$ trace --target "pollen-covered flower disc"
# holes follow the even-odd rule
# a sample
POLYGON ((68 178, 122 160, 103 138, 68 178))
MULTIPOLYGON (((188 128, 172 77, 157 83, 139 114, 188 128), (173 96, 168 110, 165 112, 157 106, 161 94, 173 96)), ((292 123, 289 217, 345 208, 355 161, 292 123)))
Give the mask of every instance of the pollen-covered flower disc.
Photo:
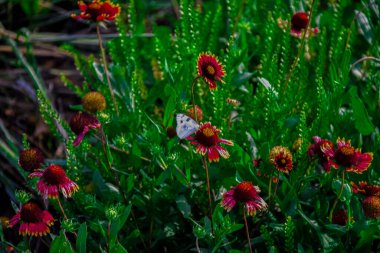
POLYGON ((97 0, 93 0, 93 1, 89 3, 85 3, 84 1, 79 1, 78 4, 79 8, 81 12, 79 15, 73 14, 71 16, 76 19, 80 19, 96 21, 105 21, 103 20, 113 21, 114 19, 120 15, 121 9, 119 5, 115 4, 108 0, 104 1, 97 0))
POLYGON ((27 203, 23 204, 20 210, 16 214, 16 215, 11 218, 9 222, 9 227, 13 228, 16 224, 20 223, 19 234, 24 236, 28 235, 29 236, 40 236, 47 235, 50 231, 49 227, 53 226, 54 220, 52 215, 46 210, 42 210, 36 202, 32 201, 28 201, 27 203))
POLYGON ((214 90, 218 88, 217 87, 216 81, 220 81, 223 82, 222 77, 225 76, 225 72, 223 67, 221 63, 219 61, 217 57, 212 54, 208 53, 201 53, 198 58, 197 69, 198 67, 198 75, 204 78, 204 79, 207 83, 209 86, 210 90, 214 90))
POLYGON ((219 155, 226 159, 230 156, 227 150, 219 145, 222 143, 228 145, 233 146, 233 142, 229 140, 222 139, 218 136, 221 131, 214 126, 213 127, 209 121, 205 123, 201 123, 198 129, 195 133, 194 137, 190 136, 186 138, 192 142, 190 143, 196 146, 196 152, 202 155, 207 155, 210 162, 219 162, 219 155))
POLYGON ((259 187, 255 186, 249 182, 243 182, 233 187, 228 191, 224 193, 221 205, 223 207, 229 212, 237 203, 241 203, 247 211, 248 215, 256 215, 256 212, 264 210, 268 207, 266 203, 259 195, 260 191, 259 187))
POLYGON ((61 191, 65 198, 71 197, 72 194, 78 191, 79 187, 76 183, 69 179, 66 174, 62 167, 58 166, 59 165, 52 164, 42 171, 38 171, 31 174, 30 177, 38 177, 41 179, 37 184, 37 188, 39 192, 43 198, 59 198, 59 191, 61 191))
POLYGON ((44 157, 42 153, 39 149, 35 148, 30 148, 24 150, 20 152, 19 161, 19 165, 25 170, 30 172, 40 168, 40 167, 44 161, 44 157))

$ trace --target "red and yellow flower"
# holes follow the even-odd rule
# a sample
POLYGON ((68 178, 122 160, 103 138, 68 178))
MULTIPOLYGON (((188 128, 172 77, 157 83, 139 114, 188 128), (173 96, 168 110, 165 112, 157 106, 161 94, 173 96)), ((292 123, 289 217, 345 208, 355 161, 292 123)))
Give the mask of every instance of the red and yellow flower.
POLYGON ((260 191, 259 187, 255 186, 249 182, 243 182, 233 187, 228 191, 223 194, 223 198, 221 204, 221 206, 225 208, 228 212, 238 203, 243 204, 247 211, 248 215, 252 216, 256 215, 256 211, 262 211, 267 209, 267 205, 265 201, 259 196, 260 191))
POLYGON ((79 190, 79 186, 74 182, 68 178, 63 168, 57 165, 52 164, 42 171, 38 171, 31 174, 30 177, 39 177, 40 181, 37 184, 37 189, 44 199, 51 198, 59 198, 59 191, 61 191, 65 198, 71 197, 72 194, 79 190))
POLYGON ((353 192, 368 196, 380 196, 380 186, 378 185, 371 185, 366 182, 362 181, 358 183, 360 184, 358 185, 354 184, 356 183, 351 182, 353 192))
POLYGON ((77 137, 72 145, 77 146, 80 144, 84 137, 86 133, 90 131, 90 129, 98 129, 102 126, 101 125, 97 118, 85 112, 77 112, 71 119, 69 124, 71 129, 77 136, 77 137))
POLYGON ((223 65, 219 62, 218 58, 212 54, 208 53, 201 53, 198 58, 197 68, 198 70, 198 75, 203 78, 207 83, 209 86, 210 90, 214 90, 217 89, 216 81, 219 81, 223 83, 222 77, 226 75, 224 69, 223 65))
POLYGON ((275 165, 276 169, 283 172, 287 173, 292 170, 293 167, 292 154, 289 149, 283 146, 276 146, 271 149, 269 156, 269 162, 275 165))
POLYGON ((40 208, 36 202, 30 201, 26 202, 28 203, 23 204, 20 210, 16 214, 16 215, 11 218, 9 222, 9 227, 13 227, 19 223, 21 224, 19 228, 19 234, 25 236, 25 235, 32 236, 40 236, 47 235, 50 231, 49 227, 53 226, 54 220, 52 215, 47 211, 40 208))
POLYGON ((326 144, 322 149, 323 153, 335 162, 334 166, 341 166, 345 168, 349 172, 354 172, 360 174, 368 169, 373 159, 373 154, 369 152, 367 153, 361 153, 361 151, 352 147, 350 141, 345 141, 345 139, 338 138, 337 143, 337 150, 334 150, 334 148, 326 144))
POLYGON ((105 21, 103 20, 113 21, 114 19, 120 15, 121 9, 119 5, 115 4, 108 0, 104 1, 96 0, 94 0, 90 3, 86 3, 82 1, 78 1, 78 5, 81 12, 79 15, 73 14, 72 13, 72 17, 76 19, 80 19, 96 21, 105 21))
POLYGON ((323 151, 323 150, 330 149, 334 149, 334 145, 331 141, 323 139, 322 140, 319 136, 315 136, 311 138, 313 139, 315 143, 310 145, 308 149, 308 155, 311 157, 317 156, 324 169, 326 172, 330 172, 330 168, 332 167, 336 169, 338 168, 335 163, 331 161, 330 157, 326 155, 323 151))
POLYGON ((211 162, 219 162, 219 155, 226 159, 230 156, 227 150, 223 148, 220 144, 221 143, 228 145, 233 146, 233 142, 231 141, 219 138, 219 134, 221 131, 214 126, 213 127, 209 121, 205 123, 201 123, 198 129, 195 133, 194 137, 190 136, 186 138, 192 142, 190 143, 196 146, 196 152, 202 155, 208 155, 208 160, 211 162))
POLYGON ((30 172, 40 168, 40 167, 44 161, 44 157, 42 153, 39 149, 35 148, 30 148, 20 152, 19 160, 19 164, 25 171, 29 171, 30 172))

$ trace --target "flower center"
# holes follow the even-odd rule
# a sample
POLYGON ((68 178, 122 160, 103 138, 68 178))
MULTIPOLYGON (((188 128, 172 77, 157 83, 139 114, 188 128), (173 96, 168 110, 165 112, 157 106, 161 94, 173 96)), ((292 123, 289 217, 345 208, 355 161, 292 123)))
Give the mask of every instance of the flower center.
POLYGON ((208 128, 204 128, 206 129, 203 129, 202 133, 203 131, 203 133, 206 137, 210 137, 214 135, 214 131, 213 133, 212 129, 208 128))
POLYGON ((335 156, 335 159, 338 164, 344 167, 348 167, 352 166, 355 162, 355 149, 352 147, 348 146, 344 146, 340 148, 339 148, 335 156))
POLYGON ((211 127, 206 127, 196 132, 195 139, 202 145, 208 147, 214 146, 217 144, 218 136, 211 127))
POLYGON ((44 172, 43 177, 44 181, 49 185, 57 185, 61 184, 65 181, 67 177, 64 170, 59 166, 57 165, 50 165, 44 172))
POLYGON ((92 9, 97 10, 101 8, 101 5, 98 3, 92 3, 89 5, 89 9, 92 9))
POLYGON ((41 220, 41 215, 42 211, 38 205, 32 202, 27 202, 27 203, 23 205, 20 212, 21 220, 24 222, 31 223, 40 222, 41 220))
POLYGON ((212 65, 208 65, 207 67, 207 71, 209 75, 214 75, 216 73, 215 69, 212 65))
POLYGON ((236 186, 234 193, 234 196, 237 201, 244 202, 250 201, 254 199, 256 192, 256 191, 252 183, 246 182, 242 182, 236 186))

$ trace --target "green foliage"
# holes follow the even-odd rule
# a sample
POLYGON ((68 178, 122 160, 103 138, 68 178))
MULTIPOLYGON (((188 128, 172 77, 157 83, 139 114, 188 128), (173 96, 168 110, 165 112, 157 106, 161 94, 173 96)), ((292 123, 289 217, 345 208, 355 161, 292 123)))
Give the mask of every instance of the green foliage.
MULTIPOLYGON (((8 39, 7 43, 13 48, 19 64, 30 76, 37 94, 41 116, 55 137, 65 145, 65 159, 63 163, 68 177, 79 185, 80 189, 70 201, 61 202, 70 219, 64 222, 57 204, 49 200, 50 208, 56 209, 55 220, 61 224, 52 230, 51 252, 113 252, 184 252, 197 250, 201 252, 240 252, 247 244, 240 202, 228 214, 219 204, 224 192, 239 182, 248 181, 261 188, 260 196, 269 204, 268 210, 248 219, 250 238, 256 252, 315 252, 319 249, 325 252, 337 252, 369 250, 378 238, 378 220, 368 220, 363 213, 361 196, 353 193, 350 182, 367 181, 371 184, 378 184, 380 139, 377 127, 380 123, 378 114, 380 79, 378 60, 367 60, 353 64, 364 55, 370 55, 379 60, 379 23, 376 11, 364 9, 359 17, 356 13, 363 7, 350 1, 315 1, 311 27, 319 27, 320 32, 313 36, 297 37, 291 36, 289 24, 284 29, 278 25, 278 18, 289 21, 293 13, 303 9, 310 12, 310 1, 204 1, 182 0, 175 8, 181 15, 167 27, 149 21, 144 15, 157 8, 172 9, 171 5, 130 0, 127 5, 121 1, 122 15, 114 22, 119 36, 103 44, 109 57, 108 70, 119 114, 116 113, 99 54, 86 56, 69 43, 61 47, 72 55, 77 71, 83 76, 83 83, 79 84, 62 75, 60 80, 80 98, 93 89, 100 92, 106 97, 107 106, 104 111, 94 114, 102 125, 100 129, 90 129, 78 147, 72 145, 76 136, 55 109, 45 85, 31 63, 33 59, 24 56, 14 41, 8 39), (194 145, 169 134, 176 128, 176 114, 186 112, 192 105, 192 87, 194 83, 195 103, 203 110, 204 122, 209 121, 222 131, 218 137, 234 141, 234 146, 224 146, 230 155, 228 159, 220 158, 219 163, 208 163, 208 177, 194 145), (361 175, 347 172, 341 195, 342 179, 338 176, 344 168, 328 172, 323 169, 321 159, 313 159, 307 154, 314 135, 334 142, 339 137, 352 140, 352 146, 374 154, 371 167, 361 175), (201 51, 215 54, 225 69, 224 83, 217 81, 217 90, 211 91, 203 78, 197 79, 197 60, 201 51), (280 144, 292 151, 292 171, 280 174, 269 160, 269 151, 280 144), (345 209, 356 222, 345 226, 329 223, 328 215, 336 199, 336 210, 345 209), (208 201, 207 176, 210 180, 213 213, 211 218, 208 201), (237 99, 241 104, 234 105, 227 103, 227 99, 237 99), (147 22, 152 33, 147 35, 147 22), (76 232, 76 240, 68 236, 76 232)), ((17 163, 18 148, 1 125, 0 151, 13 167, 20 169, 17 163)), ((24 172, 25 179, 36 190, 34 181, 30 181, 24 172)), ((81 106, 69 105, 78 110, 81 106)))

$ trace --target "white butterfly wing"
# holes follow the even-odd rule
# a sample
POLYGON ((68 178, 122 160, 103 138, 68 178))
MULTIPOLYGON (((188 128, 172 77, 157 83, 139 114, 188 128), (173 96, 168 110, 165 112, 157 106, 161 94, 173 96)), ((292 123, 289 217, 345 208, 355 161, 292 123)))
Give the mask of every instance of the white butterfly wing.
POLYGON ((183 114, 177 114, 176 117, 177 125, 176 129, 177 135, 180 139, 183 139, 187 137, 196 132, 199 127, 199 126, 196 121, 195 121, 191 118, 183 114))

